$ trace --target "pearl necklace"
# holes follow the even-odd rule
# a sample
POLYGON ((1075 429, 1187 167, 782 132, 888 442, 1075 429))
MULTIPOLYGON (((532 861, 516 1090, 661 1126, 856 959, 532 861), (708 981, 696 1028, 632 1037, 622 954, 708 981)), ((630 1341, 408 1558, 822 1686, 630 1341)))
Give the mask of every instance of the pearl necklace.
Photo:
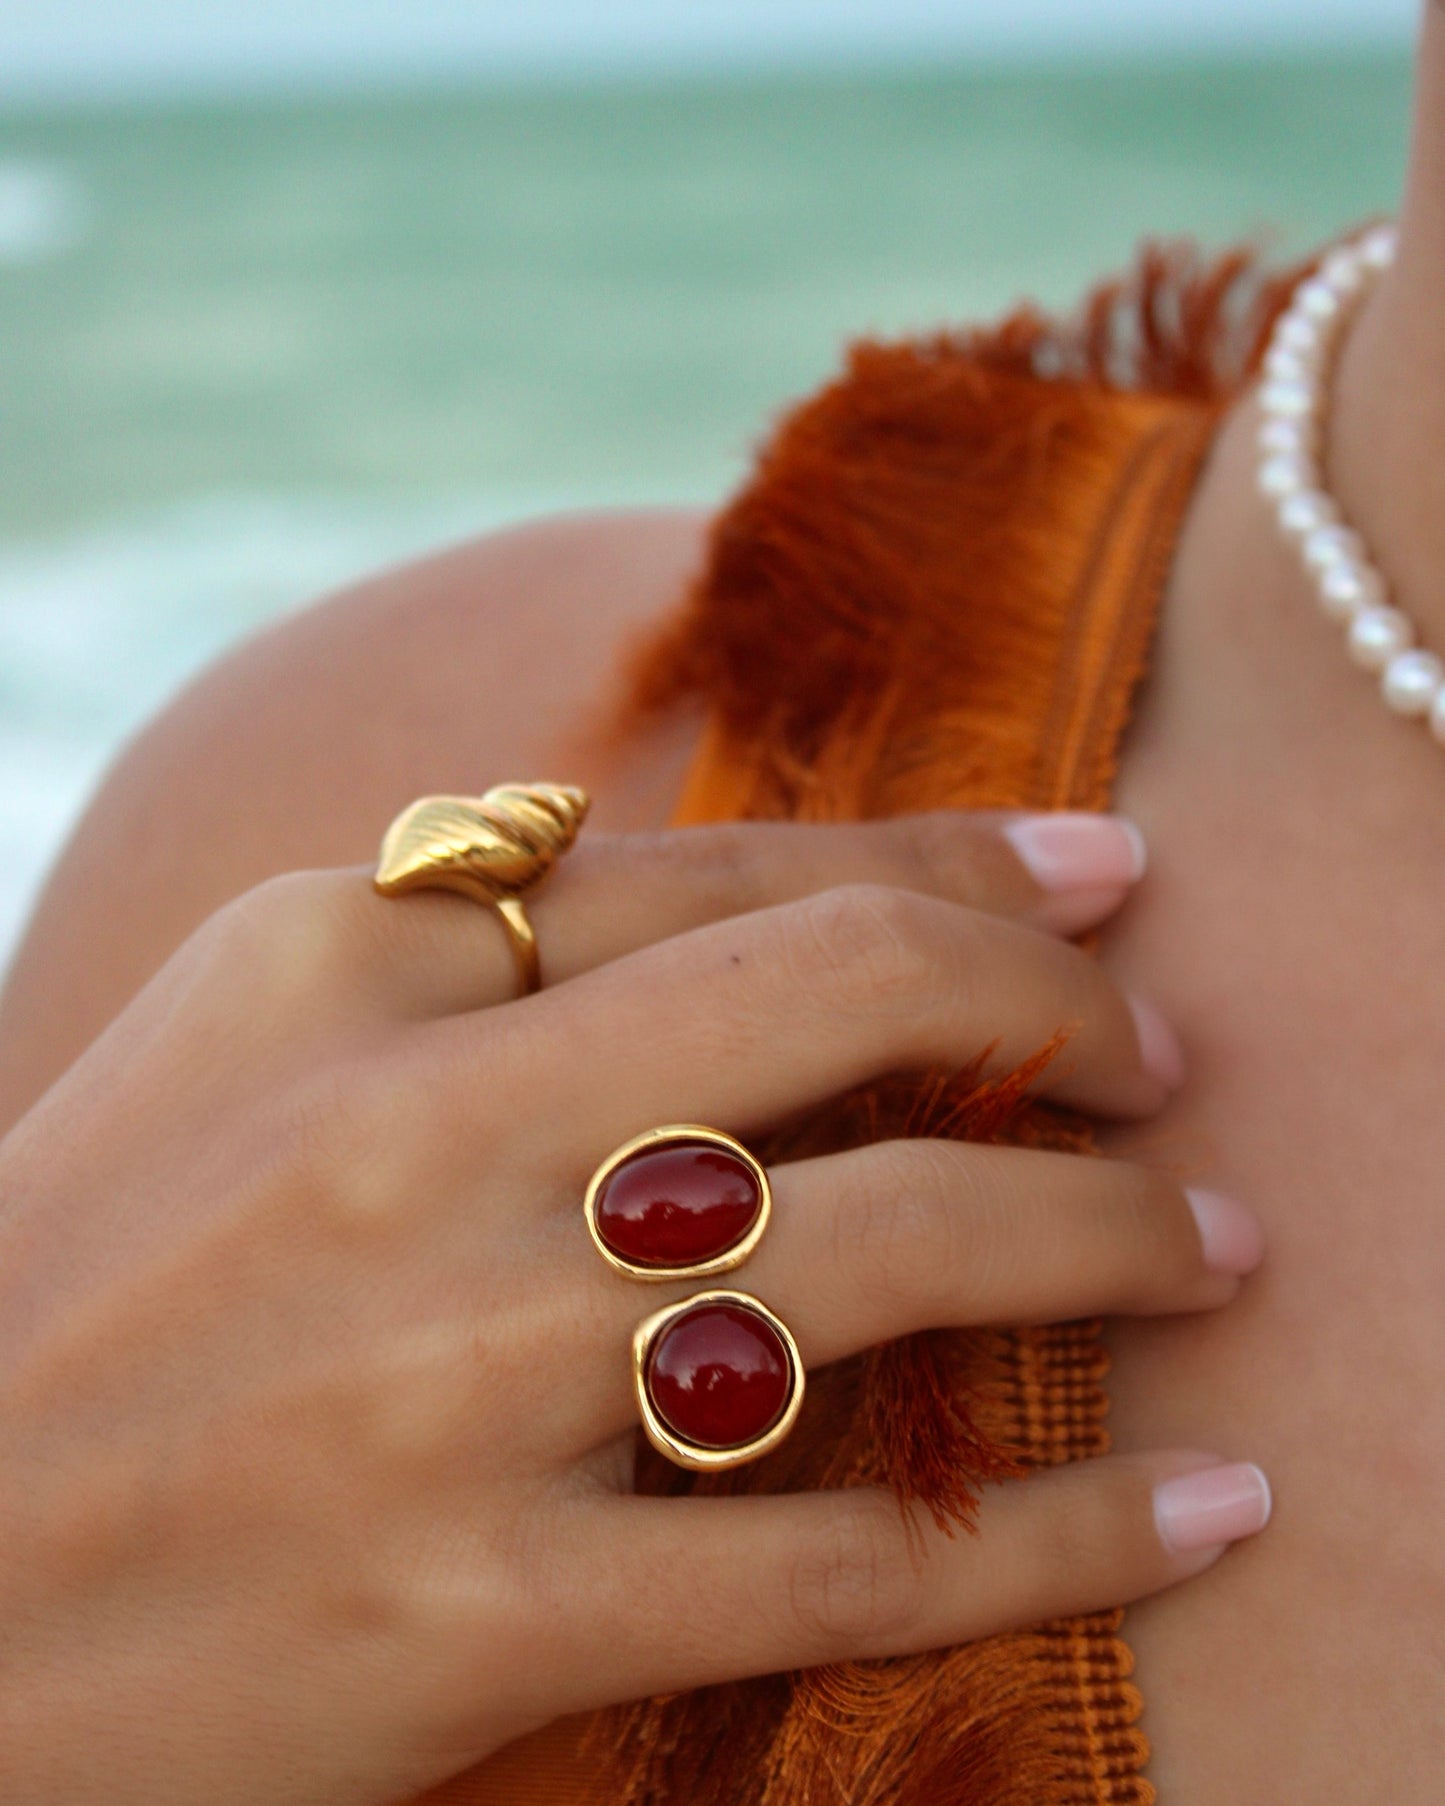
POLYGON ((1383 701, 1399 716, 1427 718, 1434 736, 1445 744, 1445 662, 1431 652, 1415 648, 1416 629, 1407 615, 1389 602, 1385 581, 1324 485, 1320 463, 1325 431, 1328 382, 1343 331, 1375 280, 1394 261, 1396 231, 1389 225, 1375 228, 1331 251, 1314 274, 1300 284, 1275 326, 1264 364, 1265 380, 1260 390, 1258 489, 1274 503, 1281 532, 1300 554, 1326 616, 1346 627, 1348 652, 1358 667, 1380 676, 1383 701))

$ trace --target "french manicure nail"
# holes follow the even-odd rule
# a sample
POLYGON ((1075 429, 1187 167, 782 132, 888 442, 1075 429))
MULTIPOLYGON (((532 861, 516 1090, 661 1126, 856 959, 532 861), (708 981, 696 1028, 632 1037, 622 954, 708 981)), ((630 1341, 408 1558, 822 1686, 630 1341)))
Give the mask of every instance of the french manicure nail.
POLYGON ((1155 1007, 1137 996, 1130 996, 1128 1002, 1135 1022, 1142 1065, 1147 1073, 1172 1092, 1183 1084, 1185 1076, 1185 1063, 1182 1049, 1174 1030, 1155 1007))
POLYGON ((1147 855, 1142 834, 1132 822, 1117 816, 1076 812, 1062 812, 1019 817, 1005 826, 1002 832, 1036 883, 1047 893, 1133 884, 1143 876, 1147 855))
POLYGON ((1251 1463, 1212 1466, 1160 1482, 1154 1493, 1155 1521, 1161 1541, 1173 1553, 1182 1554, 1225 1545, 1260 1532, 1269 1521, 1272 1506, 1271 1489, 1263 1471, 1251 1463))
POLYGON ((1215 1272, 1237 1277, 1253 1272, 1263 1258, 1264 1240, 1262 1227, 1253 1212, 1240 1202, 1224 1195, 1201 1189, 1190 1188, 1184 1193, 1198 1225, 1205 1265, 1215 1272))

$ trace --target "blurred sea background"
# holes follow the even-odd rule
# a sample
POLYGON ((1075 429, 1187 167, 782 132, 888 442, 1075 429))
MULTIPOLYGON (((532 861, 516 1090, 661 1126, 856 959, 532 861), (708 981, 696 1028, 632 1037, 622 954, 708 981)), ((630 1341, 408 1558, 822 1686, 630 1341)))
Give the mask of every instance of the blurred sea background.
POLYGON ((0 837, 0 962, 52 854, 111 752, 191 671, 270 616, 383 563, 544 510, 723 498, 780 405, 822 379, 857 332, 900 333, 991 316, 1024 295, 1063 307, 1149 235, 1192 236, 1215 247, 1249 236, 1286 255, 1394 202, 1403 163, 1409 79, 1410 0, 1225 3, 1202 36, 1194 8, 1118 0, 1086 10, 1023 0, 1011 33, 978 1, 717 6, 664 14, 644 0, 539 0, 528 12, 322 3, 301 36, 287 14, 215 0, 152 0, 127 19, 92 0, 0 0, 0 837))

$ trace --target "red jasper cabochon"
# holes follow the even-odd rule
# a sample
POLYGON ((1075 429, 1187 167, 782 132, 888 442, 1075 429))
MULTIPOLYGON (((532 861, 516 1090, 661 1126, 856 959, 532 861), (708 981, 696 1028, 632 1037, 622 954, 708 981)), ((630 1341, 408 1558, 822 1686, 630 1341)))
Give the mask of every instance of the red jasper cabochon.
POLYGON ((778 1421, 789 1401, 794 1381, 789 1352, 773 1327, 755 1311, 738 1304, 710 1302, 685 1311, 671 1321, 654 1342, 646 1368, 646 1384, 655 1411, 670 1430, 689 1443, 722 1450, 746 1444, 761 1436, 778 1421))
POLYGON ((664 1269, 698 1265, 726 1253, 749 1233, 762 1207, 762 1191, 755 1174, 740 1156, 712 1142, 678 1139, 631 1155, 614 1169, 599 1188, 593 1208, 597 1233, 608 1249, 632 1265, 664 1269))

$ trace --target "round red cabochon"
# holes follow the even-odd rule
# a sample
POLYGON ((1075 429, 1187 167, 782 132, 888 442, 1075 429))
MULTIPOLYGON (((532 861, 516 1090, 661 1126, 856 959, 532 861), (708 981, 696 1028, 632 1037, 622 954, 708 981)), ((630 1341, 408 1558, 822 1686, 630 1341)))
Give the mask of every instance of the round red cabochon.
POLYGON ((666 1426, 685 1441, 707 1448, 724 1449, 748 1444, 767 1432, 785 1411, 793 1388, 792 1364, 787 1347, 771 1324, 751 1308, 733 1303, 704 1303, 681 1313, 657 1336, 648 1361, 645 1378, 653 1407, 666 1426))
POLYGON ((727 1148, 707 1141, 679 1139, 629 1155, 606 1177, 594 1200, 594 1219, 598 1234, 606 1248, 631 1265, 665 1269, 695 1266, 721 1256, 744 1239, 756 1221, 763 1203, 762 1188, 749 1164, 727 1148))

